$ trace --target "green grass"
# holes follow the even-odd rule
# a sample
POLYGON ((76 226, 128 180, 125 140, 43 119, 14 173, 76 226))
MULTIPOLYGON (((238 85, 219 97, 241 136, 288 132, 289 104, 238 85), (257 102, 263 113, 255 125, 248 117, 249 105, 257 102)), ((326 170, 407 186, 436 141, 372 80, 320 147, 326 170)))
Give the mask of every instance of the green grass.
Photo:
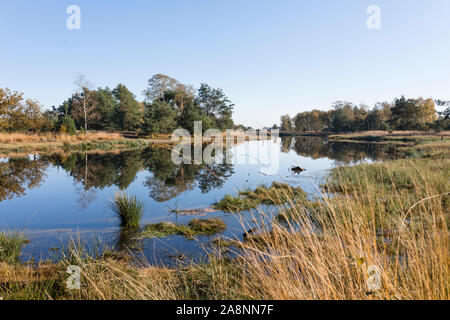
POLYGON ((129 229, 138 228, 143 214, 143 204, 137 200, 136 196, 129 196, 125 193, 116 193, 111 203, 111 208, 115 215, 119 218, 121 227, 129 229))
POLYGON ((208 219, 192 219, 189 223, 188 225, 194 234, 209 235, 210 235, 222 232, 226 229, 226 225, 224 221, 218 218, 212 218, 208 219))
POLYGON ((0 232, 0 262, 13 263, 19 263, 19 257, 21 253, 23 246, 29 242, 22 233, 9 231, 10 232, 0 232))
POLYGON ((237 197, 232 197, 231 195, 227 195, 220 201, 215 204, 213 208, 226 212, 239 212, 249 210, 256 207, 261 204, 270 205, 280 205, 287 202, 298 202, 305 201, 306 197, 306 194, 300 187, 296 188, 292 187, 287 184, 275 182, 270 187, 264 186, 260 186, 253 190, 240 191, 237 197))
POLYGON ((211 235, 222 232, 226 229, 226 225, 224 221, 218 218, 211 218, 209 219, 192 219, 187 225, 170 223, 171 222, 162 222, 154 224, 150 224, 145 226, 141 235, 142 238, 159 238, 166 237, 172 235, 180 235, 192 240, 194 236, 203 235, 211 235))

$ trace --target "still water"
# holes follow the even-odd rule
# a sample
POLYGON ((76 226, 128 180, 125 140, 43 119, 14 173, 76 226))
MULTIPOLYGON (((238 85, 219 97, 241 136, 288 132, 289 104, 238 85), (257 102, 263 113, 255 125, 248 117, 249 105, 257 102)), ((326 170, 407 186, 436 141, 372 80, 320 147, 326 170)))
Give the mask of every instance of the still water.
MULTIPOLYGON (((123 191, 136 196, 144 205, 145 210, 142 224, 166 221, 185 223, 196 217, 171 214, 171 209, 201 209, 208 208, 228 194, 236 195, 238 191, 264 184, 268 185, 275 181, 288 183, 293 186, 303 188, 312 199, 319 194, 319 188, 330 169, 338 165, 353 164, 363 161, 375 161, 390 158, 395 154, 392 146, 385 145, 329 142, 325 139, 314 137, 290 137, 267 141, 252 141, 231 147, 227 154, 232 160, 230 164, 175 165, 172 161, 170 150, 159 148, 107 153, 58 153, 50 155, 33 155, 0 159, 0 230, 22 230, 30 241, 23 250, 22 261, 54 258, 59 250, 74 240, 81 241, 86 248, 101 246, 116 248, 123 246, 118 220, 112 214, 109 204, 115 192, 123 191), (277 171, 269 174, 263 170, 264 165, 258 159, 262 150, 268 147, 277 158, 277 171), (297 175, 289 171, 292 166, 301 166, 307 170, 297 175)), ((179 235, 142 241, 139 252, 149 263, 170 265, 176 257, 184 256, 195 260, 203 257, 211 241, 218 237, 240 238, 245 231, 237 215, 221 212, 214 212, 202 217, 219 217, 227 223, 227 229, 221 234, 210 236, 200 236, 190 241, 179 235)), ((275 208, 263 208, 268 211, 275 211, 275 208)))

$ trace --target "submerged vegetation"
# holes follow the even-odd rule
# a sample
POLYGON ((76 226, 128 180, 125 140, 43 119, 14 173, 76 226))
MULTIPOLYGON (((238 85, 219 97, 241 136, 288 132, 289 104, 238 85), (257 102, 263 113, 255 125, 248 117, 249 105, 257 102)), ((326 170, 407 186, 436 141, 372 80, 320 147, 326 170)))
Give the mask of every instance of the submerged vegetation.
POLYGON ((220 210, 227 212, 237 212, 249 210, 256 207, 261 204, 270 205, 279 205, 291 201, 301 201, 306 199, 306 193, 300 188, 295 188, 284 183, 274 182, 270 187, 264 186, 260 186, 253 190, 240 191, 237 197, 232 197, 231 195, 227 195, 220 201, 214 205, 214 208, 220 210))

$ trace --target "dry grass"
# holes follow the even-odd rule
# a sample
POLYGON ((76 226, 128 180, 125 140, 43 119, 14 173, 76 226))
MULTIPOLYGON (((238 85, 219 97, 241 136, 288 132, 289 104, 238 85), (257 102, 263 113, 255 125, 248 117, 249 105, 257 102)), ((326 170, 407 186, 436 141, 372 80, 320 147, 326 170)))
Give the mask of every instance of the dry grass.
POLYGON ((335 174, 333 182, 346 183, 359 186, 359 188, 344 188, 342 193, 312 205, 294 204, 294 210, 290 210, 289 223, 282 225, 262 225, 262 236, 244 243, 244 257, 241 268, 249 275, 243 283, 243 293, 252 294, 252 298, 277 299, 449 299, 449 262, 448 223, 450 203, 450 188, 448 179, 449 161, 436 162, 422 161, 394 162, 372 166, 372 169, 346 168, 348 172, 335 174), (367 283, 369 276, 368 271, 371 266, 379 267, 381 280, 379 290, 369 290, 367 283), (409 184, 399 186, 397 173, 402 166, 409 169, 402 172, 409 184), (373 176, 370 171, 381 171, 379 175, 373 176), (436 170, 430 175, 430 169, 436 170))
POLYGON ((10 134, 6 133, 0 133, 0 144, 23 143, 38 143, 47 142, 70 143, 87 142, 115 140, 121 139, 122 135, 118 133, 96 132, 97 133, 92 133, 73 135, 48 133, 50 134, 35 134, 13 133, 10 134))
POLYGON ((450 131, 444 131, 437 133, 436 133, 432 131, 428 131, 400 130, 396 130, 391 133, 387 131, 377 130, 379 131, 373 130, 375 131, 362 131, 353 133, 341 134, 337 135, 342 137, 349 136, 355 137, 360 136, 450 136, 450 131))
POLYGON ((449 231, 448 227, 450 203, 449 160, 400 160, 377 164, 337 169, 330 177, 329 185, 340 192, 331 196, 324 195, 323 201, 297 203, 293 200, 281 209, 289 214, 282 223, 266 219, 270 216, 267 212, 254 212, 254 221, 260 225, 255 235, 239 243, 239 257, 230 261, 221 257, 219 252, 207 263, 171 269, 144 266, 139 268, 117 260, 104 257, 96 259, 76 251, 63 259, 51 277, 37 282, 32 272, 29 281, 25 279, 18 284, 11 275, 17 273, 10 270, 10 278, 0 285, 0 296, 8 298, 113 299, 437 299, 448 300, 450 291, 449 252, 449 231), (81 267, 82 289, 69 291, 65 287, 65 268, 72 263, 81 267), (374 265, 380 272, 379 288, 368 287, 369 271, 374 265), (348 186, 339 189, 336 184, 348 186))

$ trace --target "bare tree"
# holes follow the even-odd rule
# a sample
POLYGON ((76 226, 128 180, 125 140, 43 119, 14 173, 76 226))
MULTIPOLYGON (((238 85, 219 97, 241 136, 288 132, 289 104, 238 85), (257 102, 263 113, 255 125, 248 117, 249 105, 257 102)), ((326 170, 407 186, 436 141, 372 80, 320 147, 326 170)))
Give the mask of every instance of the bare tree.
POLYGON ((85 76, 81 74, 78 74, 74 82, 76 86, 76 93, 74 97, 72 113, 73 118, 81 122, 84 122, 84 128, 86 132, 88 129, 88 124, 98 119, 99 115, 97 108, 97 101, 94 94, 93 88, 93 84, 86 80, 85 76))

